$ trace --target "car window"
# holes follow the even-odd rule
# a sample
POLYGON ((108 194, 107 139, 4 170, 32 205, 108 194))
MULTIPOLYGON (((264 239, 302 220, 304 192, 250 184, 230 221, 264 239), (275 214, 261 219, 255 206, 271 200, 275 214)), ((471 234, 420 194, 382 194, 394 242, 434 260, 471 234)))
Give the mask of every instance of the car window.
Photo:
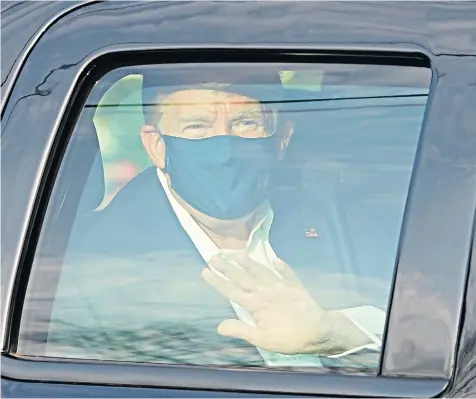
POLYGON ((305 369, 377 370, 402 223, 431 80, 431 70, 422 67, 350 64, 192 64, 131 66, 115 69, 96 81, 77 120, 50 199, 34 259, 23 312, 17 351, 22 354, 51 357, 192 365, 305 369))

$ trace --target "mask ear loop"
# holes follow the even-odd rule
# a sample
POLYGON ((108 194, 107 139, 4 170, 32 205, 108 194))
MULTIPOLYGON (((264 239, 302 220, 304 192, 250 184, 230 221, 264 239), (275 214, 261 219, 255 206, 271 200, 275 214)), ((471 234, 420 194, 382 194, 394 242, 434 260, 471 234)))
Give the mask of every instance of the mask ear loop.
POLYGON ((167 150, 167 146, 166 141, 164 138, 164 136, 160 130, 159 126, 155 126, 156 130, 160 137, 160 139, 162 142, 165 148, 166 155, 165 162, 164 172, 167 172, 170 167, 170 159, 169 154, 167 150))
POLYGON ((278 123, 278 117, 279 113, 277 109, 269 107, 268 109, 268 106, 264 104, 262 107, 264 118, 264 126, 266 130, 270 132, 270 134, 266 137, 269 137, 274 136, 277 131, 278 123))

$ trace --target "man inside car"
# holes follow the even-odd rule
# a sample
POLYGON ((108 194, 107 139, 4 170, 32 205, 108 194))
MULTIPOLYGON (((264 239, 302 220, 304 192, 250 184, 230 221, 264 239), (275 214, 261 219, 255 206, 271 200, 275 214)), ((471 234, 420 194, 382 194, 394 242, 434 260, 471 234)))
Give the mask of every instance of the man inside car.
MULTIPOLYGON (((153 165, 126 185, 103 212, 99 221, 89 232, 86 240, 88 249, 95 247, 100 252, 120 257, 127 253, 142 254, 159 250, 187 255, 183 259, 194 259, 184 273, 198 285, 200 279, 229 302, 230 311, 215 328, 219 335, 244 341, 255 347, 268 365, 318 365, 366 350, 377 353, 380 345, 379 333, 365 327, 385 318, 384 311, 369 306, 332 310, 323 309, 300 279, 298 269, 277 255, 283 243, 297 251, 303 250, 291 240, 271 239, 275 222, 283 208, 273 209, 269 195, 272 182, 292 138, 293 126, 280 115, 279 105, 284 98, 277 74, 259 75, 257 84, 248 84, 254 78, 248 74, 241 81, 237 73, 208 70, 189 76, 171 74, 165 81, 169 87, 159 85, 153 76, 144 75, 144 113, 146 122, 141 131, 143 145, 153 165)), ((159 288, 157 296, 159 302, 162 294, 159 288)))

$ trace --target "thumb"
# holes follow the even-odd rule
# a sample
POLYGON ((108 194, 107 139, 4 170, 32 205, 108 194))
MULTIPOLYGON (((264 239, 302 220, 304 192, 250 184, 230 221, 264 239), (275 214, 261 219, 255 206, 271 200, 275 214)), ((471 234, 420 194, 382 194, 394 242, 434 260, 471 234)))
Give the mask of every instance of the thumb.
POLYGON ((230 319, 224 321, 218 326, 217 331, 220 335, 244 340, 258 347, 259 335, 259 331, 255 328, 248 325, 239 320, 234 319, 230 319))

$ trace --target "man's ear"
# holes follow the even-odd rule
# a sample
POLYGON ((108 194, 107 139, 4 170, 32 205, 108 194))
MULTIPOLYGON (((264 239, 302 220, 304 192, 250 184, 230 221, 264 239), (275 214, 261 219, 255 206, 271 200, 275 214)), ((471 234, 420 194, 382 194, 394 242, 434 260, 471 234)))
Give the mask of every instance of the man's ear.
POLYGON ((165 169, 166 149, 165 144, 160 135, 154 127, 150 125, 144 125, 141 129, 141 137, 142 143, 149 157, 155 166, 156 166, 160 169, 165 169))
POLYGON ((294 131, 294 126, 292 122, 288 120, 284 124, 280 134, 279 147, 279 159, 281 160, 283 159, 294 131))

